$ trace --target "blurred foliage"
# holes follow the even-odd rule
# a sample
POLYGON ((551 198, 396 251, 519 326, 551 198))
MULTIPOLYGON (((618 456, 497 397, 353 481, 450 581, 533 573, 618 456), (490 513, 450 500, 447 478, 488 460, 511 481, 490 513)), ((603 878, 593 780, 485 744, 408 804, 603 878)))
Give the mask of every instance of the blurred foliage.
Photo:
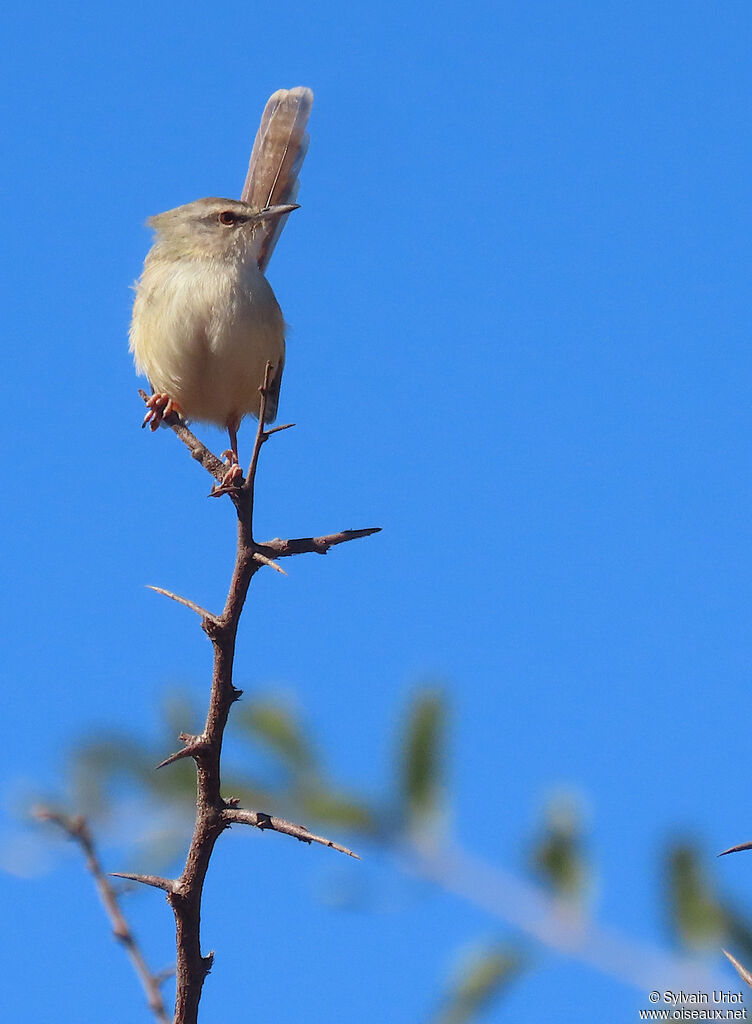
POLYGON ((232 720, 232 728, 245 732, 273 751, 296 773, 316 770, 316 759, 312 746, 302 727, 290 709, 271 699, 262 699, 249 702, 242 702, 232 720))
POLYGON ((724 915, 708 879, 697 850, 689 844, 674 844, 667 853, 667 866, 669 905, 672 926, 679 941, 690 949, 700 950, 719 947, 725 932, 724 915))
POLYGON ((477 948, 470 954, 463 957, 460 965, 455 971, 451 986, 439 1011, 432 1019, 431 1024, 466 1024, 479 1014, 519 976, 524 966, 524 958, 515 946, 507 945, 503 946, 491 945, 477 948))
POLYGON ((441 801, 445 752, 447 711, 444 697, 439 691, 431 689, 417 691, 407 711, 399 762, 400 770, 398 789, 402 811, 402 823, 408 831, 421 832, 436 821, 441 806, 441 801))
POLYGON ((529 859, 532 869, 556 895, 570 902, 580 902, 584 893, 588 876, 588 867, 585 860, 580 810, 572 797, 560 797, 551 801, 545 810, 542 831, 530 850, 529 859))
MULTIPOLYGON (((128 856, 135 858, 129 866, 140 871, 164 869, 183 852, 191 834, 195 809, 195 767, 190 759, 180 760, 156 771, 154 767, 179 746, 176 734, 201 732, 200 716, 193 702, 180 695, 172 695, 164 704, 162 737, 150 743, 116 731, 102 731, 78 743, 67 760, 63 796, 42 795, 38 801, 69 814, 83 814, 96 828, 113 819, 127 804, 138 804, 144 834, 133 836, 128 856)), ((269 697, 243 702, 227 727, 228 746, 237 740, 253 749, 250 757, 226 754, 223 770, 223 794, 238 800, 240 805, 294 819, 305 818, 304 823, 373 837, 379 832, 384 815, 368 801, 329 780, 306 729, 289 707, 269 697)))
MULTIPOLYGON (((295 710, 271 697, 243 700, 229 721, 223 779, 223 794, 238 798, 241 806, 300 821, 316 830, 358 835, 387 850, 408 850, 438 840, 437 827, 448 808, 445 781, 448 712, 445 697, 436 687, 416 690, 404 714, 397 747, 396 790, 374 799, 332 782, 316 744, 295 710)), ((155 772, 155 766, 177 747, 176 733, 199 733, 202 717, 193 700, 174 694, 163 706, 163 725, 152 743, 116 731, 103 731, 80 742, 69 757, 63 795, 41 801, 68 814, 85 814, 95 832, 109 829, 118 816, 127 819, 118 839, 127 846, 134 870, 155 871, 183 857, 192 829, 195 810, 195 768, 188 758, 155 772)), ((716 892, 709 861, 691 841, 676 841, 666 853, 665 883, 673 933, 679 945, 693 953, 729 946, 746 962, 752 962, 752 923, 716 892)), ((556 898, 581 906, 592 874, 580 808, 575 799, 558 797, 546 807, 540 829, 528 852, 528 866, 556 898)), ((456 970, 432 1024, 465 1024, 480 1015, 525 969, 525 958, 515 946, 496 942, 477 947, 456 970)), ((747 980, 743 964, 728 955, 741 977, 747 980)))
POLYGON ((721 946, 731 945, 748 960, 752 960, 752 922, 720 895, 710 879, 707 861, 696 844, 686 840, 673 843, 666 853, 667 896, 672 928, 678 941, 692 951, 717 951, 721 946))
POLYGON ((279 760, 287 776, 281 787, 278 782, 275 793, 275 813, 282 813, 278 803, 280 795, 284 800, 287 813, 309 816, 323 827, 343 828, 356 833, 373 835, 377 831, 380 814, 364 800, 331 783, 315 752, 315 746, 293 711, 279 702, 266 698, 243 703, 227 728, 230 734, 239 733, 246 739, 259 744, 279 760))
POLYGON ((354 797, 315 780, 305 786, 301 786, 296 795, 297 802, 303 814, 308 815, 314 820, 325 825, 361 834, 376 835, 378 828, 377 817, 364 801, 359 801, 354 797))

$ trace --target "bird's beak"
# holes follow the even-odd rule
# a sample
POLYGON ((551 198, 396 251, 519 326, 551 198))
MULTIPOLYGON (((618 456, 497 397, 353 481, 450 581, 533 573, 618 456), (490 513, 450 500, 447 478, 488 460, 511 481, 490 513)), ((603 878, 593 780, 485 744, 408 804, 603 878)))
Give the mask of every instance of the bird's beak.
POLYGON ((277 218, 287 214, 299 208, 299 204, 282 204, 269 207, 253 215, 253 220, 263 220, 277 218))

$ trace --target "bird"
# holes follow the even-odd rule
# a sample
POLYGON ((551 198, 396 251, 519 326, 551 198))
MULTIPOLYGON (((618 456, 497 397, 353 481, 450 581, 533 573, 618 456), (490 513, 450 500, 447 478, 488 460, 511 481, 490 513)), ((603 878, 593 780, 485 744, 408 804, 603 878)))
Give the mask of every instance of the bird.
POLYGON ((288 215, 297 208, 298 175, 309 146, 307 125, 313 102, 312 90, 303 86, 275 91, 266 104, 253 148, 241 200, 214 197, 202 198, 149 218, 156 235, 136 285, 129 340, 137 372, 146 375, 152 390, 144 423, 154 430, 168 413, 177 412, 183 419, 212 423, 228 431, 230 447, 225 454, 230 464, 220 489, 231 487, 243 476, 239 466, 237 436, 241 421, 247 414, 260 418, 262 403, 261 391, 267 378, 264 424, 275 421, 285 360, 285 321, 265 271, 288 215))

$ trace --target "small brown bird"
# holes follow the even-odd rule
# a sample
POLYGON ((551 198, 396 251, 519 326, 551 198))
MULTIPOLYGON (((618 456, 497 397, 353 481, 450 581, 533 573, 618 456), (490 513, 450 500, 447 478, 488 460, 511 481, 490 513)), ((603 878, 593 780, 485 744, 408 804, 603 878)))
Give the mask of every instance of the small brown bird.
POLYGON ((186 418, 213 423, 227 429, 230 440, 228 484, 241 475, 237 462, 237 432, 244 415, 260 415, 261 393, 267 362, 272 366, 264 420, 271 423, 276 415, 285 355, 285 322, 264 272, 288 215, 296 206, 298 175, 310 141, 306 129, 314 93, 304 86, 275 92, 267 103, 254 144, 242 199, 203 198, 150 218, 157 235, 136 288, 130 332, 130 346, 138 372, 146 375, 153 390, 146 420, 155 429, 164 414, 174 410, 186 418))

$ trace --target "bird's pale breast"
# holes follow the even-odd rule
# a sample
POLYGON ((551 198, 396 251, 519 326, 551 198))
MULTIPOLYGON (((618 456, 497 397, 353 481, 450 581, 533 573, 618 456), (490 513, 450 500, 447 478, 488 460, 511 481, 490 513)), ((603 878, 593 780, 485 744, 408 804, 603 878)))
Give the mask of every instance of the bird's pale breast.
POLYGON ((259 388, 263 382, 267 360, 278 373, 284 361, 284 320, 270 285, 253 261, 237 262, 207 259, 162 259, 149 255, 137 286, 129 341, 138 371, 145 374, 155 391, 166 393, 177 402, 186 418, 227 426, 249 413, 258 416, 260 403, 259 388))

